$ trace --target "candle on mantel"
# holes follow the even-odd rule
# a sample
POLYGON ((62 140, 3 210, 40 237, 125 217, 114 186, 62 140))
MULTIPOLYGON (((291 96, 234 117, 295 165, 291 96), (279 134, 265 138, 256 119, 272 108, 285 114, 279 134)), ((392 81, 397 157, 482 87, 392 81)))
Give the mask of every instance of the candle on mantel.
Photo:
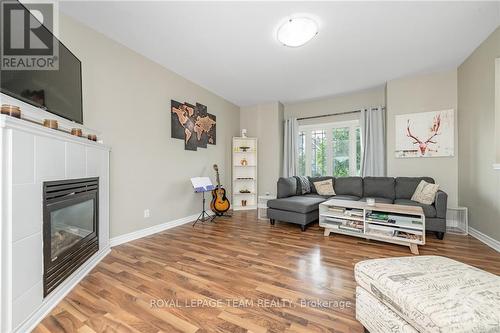
POLYGON ((43 122, 43 126, 53 129, 58 129, 58 124, 57 120, 47 119, 46 118, 43 122))
POLYGON ((18 106, 3 104, 1 107, 1 114, 5 114, 16 118, 21 118, 21 111, 19 107, 18 106))
POLYGON ((72 128, 71 130, 71 134, 75 136, 81 137, 83 134, 81 129, 79 128, 72 128))

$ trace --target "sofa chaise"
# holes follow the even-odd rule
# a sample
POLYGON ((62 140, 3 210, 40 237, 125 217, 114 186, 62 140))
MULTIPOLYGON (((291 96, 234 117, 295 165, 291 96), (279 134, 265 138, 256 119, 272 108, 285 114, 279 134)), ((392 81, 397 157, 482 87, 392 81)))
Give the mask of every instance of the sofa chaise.
POLYGON ((439 239, 443 239, 446 228, 447 194, 443 191, 439 190, 436 195, 434 203, 430 205, 426 205, 411 200, 412 196, 421 180, 431 183, 435 183, 433 178, 427 177, 337 177, 308 177, 311 193, 302 195, 301 185, 295 177, 280 178, 277 184, 277 199, 269 200, 267 212, 271 225, 277 220, 301 225, 302 232, 306 229, 307 225, 317 220, 319 216, 319 204, 331 198, 358 201, 364 201, 368 198, 374 198, 376 202, 404 205, 418 206, 422 207, 426 218, 426 230, 434 232, 439 239), (331 178, 336 196, 322 196, 317 193, 313 183, 331 178))

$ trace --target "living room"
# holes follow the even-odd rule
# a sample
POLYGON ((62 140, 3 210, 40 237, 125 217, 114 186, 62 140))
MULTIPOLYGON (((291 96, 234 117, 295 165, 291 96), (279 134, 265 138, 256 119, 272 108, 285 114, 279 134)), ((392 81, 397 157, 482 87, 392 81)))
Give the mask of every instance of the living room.
POLYGON ((500 174, 500 2, 173 2, 1 1, 2 45, 0 139, 2 191, 0 195, 0 332, 16 332, 496 332, 500 331, 500 174), (45 51, 38 46, 48 41, 54 44, 45 51))

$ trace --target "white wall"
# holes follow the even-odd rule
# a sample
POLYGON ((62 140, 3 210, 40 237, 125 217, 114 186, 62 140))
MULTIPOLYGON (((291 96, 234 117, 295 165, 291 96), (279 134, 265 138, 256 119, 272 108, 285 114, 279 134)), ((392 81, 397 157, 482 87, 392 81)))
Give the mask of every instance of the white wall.
POLYGON ((495 59, 495 157, 496 155, 495 161, 497 164, 500 163, 500 56, 495 59))
POLYGON ((458 138, 460 134, 457 130, 457 70, 449 71, 394 80, 387 82, 387 170, 388 176, 429 176, 434 178, 442 190, 448 193, 448 205, 456 207, 458 200, 458 138), (415 158, 395 158, 395 115, 403 114, 442 110, 455 109, 455 157, 415 158))
MULTIPOLYGON (((458 67, 458 79, 459 141, 459 203, 469 208, 470 225, 479 231, 495 239, 500 241, 500 170, 493 170, 493 163, 495 163, 495 148, 500 146, 499 137, 494 134, 499 132, 500 128, 495 128, 495 61, 500 55, 500 28, 498 28, 458 67)), ((498 116, 500 120, 500 111, 498 116)))
POLYGON ((102 132, 105 143, 112 146, 110 176, 111 184, 111 238, 194 214, 200 210, 200 196, 193 193, 189 177, 206 175, 215 180, 212 164, 218 163, 223 184, 230 188, 231 137, 239 134, 239 108, 233 104, 136 53, 120 44, 62 14, 60 18, 60 34, 62 42, 82 60, 84 120, 85 125, 102 132), (217 115, 217 145, 196 151, 186 151, 182 140, 170 138, 170 99, 182 102, 201 103, 208 107, 208 112, 217 115), (143 216, 144 209, 150 209, 151 217, 146 220, 143 216))

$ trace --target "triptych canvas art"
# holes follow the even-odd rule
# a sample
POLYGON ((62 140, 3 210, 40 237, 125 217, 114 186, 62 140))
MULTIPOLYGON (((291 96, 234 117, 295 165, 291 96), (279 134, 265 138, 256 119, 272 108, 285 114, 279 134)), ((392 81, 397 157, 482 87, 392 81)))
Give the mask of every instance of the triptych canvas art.
POLYGON ((189 150, 196 151, 198 147, 201 148, 207 148, 208 144, 216 145, 216 116, 207 112, 207 108, 205 105, 198 103, 194 105, 187 103, 181 103, 171 99, 171 137, 184 140, 185 146, 185 150, 189 150))

